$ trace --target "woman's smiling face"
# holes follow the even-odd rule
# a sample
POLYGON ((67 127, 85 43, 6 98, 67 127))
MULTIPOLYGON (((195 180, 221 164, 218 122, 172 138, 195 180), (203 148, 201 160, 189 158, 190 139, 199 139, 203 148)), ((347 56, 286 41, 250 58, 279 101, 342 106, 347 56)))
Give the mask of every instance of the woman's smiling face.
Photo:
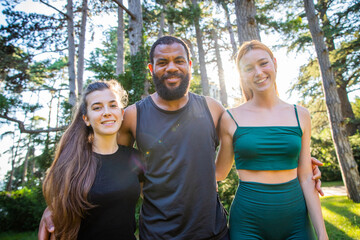
POLYGON ((105 90, 95 91, 88 94, 86 98, 87 106, 87 114, 82 116, 87 126, 91 126, 94 132, 94 138, 100 135, 112 135, 116 134, 121 126, 123 118, 123 109, 118 96, 110 89, 103 89, 105 90))
POLYGON ((241 59, 239 63, 240 75, 241 79, 246 87, 254 93, 257 92, 266 90, 273 86, 274 86, 276 78, 276 71, 277 67, 276 64, 276 60, 272 58, 267 51, 260 49, 252 49, 244 55, 241 59))

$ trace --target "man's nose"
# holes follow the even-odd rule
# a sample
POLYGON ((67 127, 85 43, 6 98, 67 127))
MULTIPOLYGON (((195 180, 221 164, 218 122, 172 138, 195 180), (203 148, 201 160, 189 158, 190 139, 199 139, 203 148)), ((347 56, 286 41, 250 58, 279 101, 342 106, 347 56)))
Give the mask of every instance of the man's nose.
POLYGON ((167 71, 172 72, 179 70, 178 69, 178 68, 174 62, 172 61, 171 60, 168 64, 167 68, 166 69, 167 71))

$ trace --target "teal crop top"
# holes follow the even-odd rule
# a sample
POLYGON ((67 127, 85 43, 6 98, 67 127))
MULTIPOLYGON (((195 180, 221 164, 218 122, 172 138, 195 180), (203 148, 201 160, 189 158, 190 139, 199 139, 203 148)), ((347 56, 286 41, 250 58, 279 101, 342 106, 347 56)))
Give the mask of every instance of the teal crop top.
POLYGON ((298 126, 239 126, 229 111, 227 111, 236 124, 237 128, 233 136, 233 145, 235 157, 235 163, 236 169, 255 170, 288 170, 297 168, 301 147, 301 142, 302 132, 297 112, 296 105, 294 105, 298 126))

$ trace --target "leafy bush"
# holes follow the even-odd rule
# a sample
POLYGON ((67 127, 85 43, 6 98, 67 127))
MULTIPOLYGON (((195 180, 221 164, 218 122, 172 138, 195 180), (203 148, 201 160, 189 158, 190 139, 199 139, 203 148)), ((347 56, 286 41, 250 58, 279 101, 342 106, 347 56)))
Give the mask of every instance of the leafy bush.
POLYGON ((221 201, 225 209, 229 212, 230 210, 231 204, 235 196, 236 191, 238 186, 238 176, 234 165, 231 170, 226 179, 220 182, 218 182, 218 193, 221 201))
POLYGON ((19 190, 8 192, 4 191, 0 193, 0 232, 7 231, 32 231, 37 229, 43 212, 46 206, 40 187, 36 187, 31 189, 25 188, 19 190))

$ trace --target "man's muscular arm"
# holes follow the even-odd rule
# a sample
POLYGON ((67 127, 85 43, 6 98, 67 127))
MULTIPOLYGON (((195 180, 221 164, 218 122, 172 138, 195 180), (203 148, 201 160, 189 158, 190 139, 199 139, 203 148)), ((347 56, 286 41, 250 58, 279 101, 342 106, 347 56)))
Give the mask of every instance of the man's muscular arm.
POLYGON ((209 109, 212 116, 213 120, 218 136, 219 136, 219 130, 220 120, 222 115, 225 110, 221 103, 220 103, 216 100, 210 97, 206 96, 205 98, 209 109))
POLYGON ((122 124, 120 128, 117 136, 117 140, 118 144, 126 146, 133 146, 135 140, 136 132, 137 116, 136 105, 134 104, 129 106, 125 109, 125 110, 122 124))

